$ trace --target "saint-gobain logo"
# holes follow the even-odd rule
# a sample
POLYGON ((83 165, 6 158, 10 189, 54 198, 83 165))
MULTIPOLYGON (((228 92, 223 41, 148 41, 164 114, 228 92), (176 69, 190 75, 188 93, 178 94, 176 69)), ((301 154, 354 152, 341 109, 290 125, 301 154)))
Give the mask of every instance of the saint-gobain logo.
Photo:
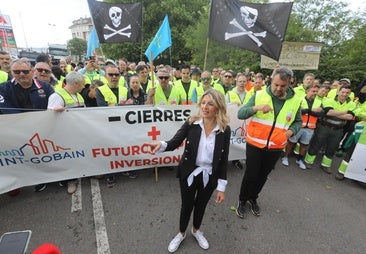
POLYGON ((7 150, 5 151, 0 151, 0 166, 7 166, 26 163, 38 164, 44 162, 42 163, 47 163, 55 161, 85 157, 84 151, 72 151, 71 148, 66 148, 55 144, 54 141, 47 139, 42 139, 38 133, 35 133, 28 141, 28 142, 18 149, 7 150), (33 154, 28 158, 27 154, 33 154))
POLYGON ((231 143, 234 144, 242 144, 246 143, 245 134, 246 134, 245 125, 244 125, 241 127, 236 128, 238 129, 232 130, 231 137, 231 143))

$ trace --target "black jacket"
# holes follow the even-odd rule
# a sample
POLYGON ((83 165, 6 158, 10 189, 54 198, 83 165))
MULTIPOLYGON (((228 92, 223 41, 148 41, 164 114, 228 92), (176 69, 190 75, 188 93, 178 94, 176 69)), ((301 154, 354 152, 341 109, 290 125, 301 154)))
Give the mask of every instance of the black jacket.
MULTIPOLYGON (((167 141, 167 146, 166 151, 171 151, 175 149, 180 146, 186 138, 186 142, 183 155, 178 167, 177 177, 183 179, 187 178, 194 170, 197 166, 195 164, 199 145, 202 128, 197 124, 190 124, 186 121, 171 140, 167 141)), ((215 142, 212 169, 211 182, 214 186, 212 187, 216 188, 217 184, 217 179, 227 180, 227 173, 228 159, 231 131, 229 126, 227 126, 224 132, 218 131, 215 142)))

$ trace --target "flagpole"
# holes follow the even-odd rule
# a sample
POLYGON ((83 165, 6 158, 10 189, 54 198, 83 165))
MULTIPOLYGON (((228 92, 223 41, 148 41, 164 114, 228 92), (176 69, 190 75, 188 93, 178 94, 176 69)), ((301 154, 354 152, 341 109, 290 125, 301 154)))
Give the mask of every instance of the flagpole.
POLYGON ((171 51, 171 47, 169 47, 170 63, 171 68, 172 66, 172 62, 171 51))
MULTIPOLYGON (((155 76, 153 68, 153 59, 152 52, 150 49, 150 67, 151 75, 150 73, 151 77, 152 87, 153 88, 155 87, 154 76, 155 76)), ((158 168, 156 165, 154 169, 155 177, 155 182, 158 182, 158 168)), ((153 106, 154 104, 154 98, 153 96, 152 100, 153 106)))
POLYGON ((208 50, 209 38, 207 38, 206 43, 205 55, 204 60, 204 66, 203 70, 206 70, 206 66, 207 56, 208 50))
MULTIPOLYGON (((144 33, 141 32, 141 46, 140 61, 144 60, 143 59, 143 47, 142 49, 143 45, 144 33)), ((141 29, 143 32, 143 28, 144 22, 143 24, 143 20, 142 18, 141 29)), ((143 1, 141 1, 142 9, 143 7, 143 1)))
MULTIPOLYGON (((152 86, 154 89, 154 78, 155 74, 154 76, 153 64, 153 60, 152 51, 150 51, 150 68, 151 74, 150 74, 151 76, 152 86)), ((154 105, 154 101, 153 99, 153 103, 154 105)))

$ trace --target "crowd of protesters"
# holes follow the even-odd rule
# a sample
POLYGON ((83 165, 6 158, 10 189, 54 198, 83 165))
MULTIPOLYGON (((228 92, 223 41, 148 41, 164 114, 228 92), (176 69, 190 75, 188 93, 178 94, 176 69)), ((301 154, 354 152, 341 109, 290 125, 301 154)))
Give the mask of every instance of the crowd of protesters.
MULTIPOLYGON (((12 61, 8 52, 0 52, 0 114, 19 113, 34 110, 50 109, 61 111, 68 107, 84 107, 113 106, 130 104, 141 105, 190 105, 198 103, 207 90, 213 89, 222 94, 227 104, 235 104, 244 109, 239 115, 239 119, 253 117, 260 123, 258 130, 267 128, 263 123, 266 118, 265 114, 274 111, 275 116, 283 107, 291 107, 283 103, 280 109, 259 105, 257 100, 267 100, 265 92, 279 98, 290 94, 294 101, 292 106, 299 104, 298 117, 287 115, 276 123, 276 116, 273 122, 277 127, 282 120, 284 126, 298 118, 298 126, 286 134, 288 139, 283 140, 282 146, 275 146, 276 155, 271 165, 267 165, 266 174, 260 178, 266 179, 279 157, 282 165, 289 166, 293 156, 297 165, 302 170, 319 168, 328 174, 335 174, 336 179, 343 180, 345 172, 360 134, 366 122, 366 80, 362 81, 355 89, 349 78, 331 77, 336 80, 326 80, 311 73, 305 73, 302 83, 298 84, 294 81, 292 71, 282 67, 276 67, 271 76, 253 72, 248 69, 237 71, 215 67, 211 70, 203 70, 193 65, 181 64, 174 68, 169 65, 157 65, 152 72, 150 66, 143 61, 136 63, 123 58, 116 60, 102 60, 92 57, 75 65, 69 57, 60 61, 58 65, 52 65, 48 55, 40 54, 34 67, 26 57, 12 61), (333 161, 334 156, 342 157, 343 161, 337 166, 333 161), (321 157, 319 166, 315 165, 317 156, 321 157), (292 77, 288 83, 283 76, 292 77)), ((245 217, 247 202, 252 213, 259 217, 260 211, 257 199, 265 180, 250 195, 247 188, 256 177, 252 171, 244 177, 236 213, 241 218, 245 217)), ((60 187, 66 184, 69 195, 77 190, 77 181, 73 179, 66 182, 59 182, 60 187)), ((105 176, 107 187, 113 187, 116 182, 116 175, 110 174, 105 176)), ((121 173, 125 176, 135 180, 138 176, 135 170, 121 173)), ((250 146, 259 142, 263 133, 259 133, 256 137, 250 136, 250 146)), ((242 159, 230 162, 238 169, 243 169, 242 159)), ((47 183, 35 186, 36 193, 45 190, 47 183)), ((10 195, 17 195, 20 189, 9 192, 10 195)), ((251 157, 257 148, 252 147, 251 157)), ((271 149, 268 145, 260 148, 271 149)), ((250 163, 254 167, 255 161, 250 163)))

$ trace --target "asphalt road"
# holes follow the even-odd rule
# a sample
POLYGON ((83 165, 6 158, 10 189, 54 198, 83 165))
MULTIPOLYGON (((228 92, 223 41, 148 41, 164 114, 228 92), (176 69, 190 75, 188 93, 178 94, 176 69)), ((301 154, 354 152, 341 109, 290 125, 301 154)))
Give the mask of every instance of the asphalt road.
MULTIPOLYGON (((159 180, 156 184, 152 168, 140 171, 138 179, 129 179, 121 174, 117 175, 117 184, 112 188, 108 188, 104 179, 99 180, 87 178, 81 180, 81 192, 74 196, 68 195, 65 188, 58 187, 55 183, 49 184, 47 189, 40 193, 35 193, 32 187, 23 188, 21 193, 15 197, 10 197, 6 194, 0 195, 0 233, 28 229, 33 231, 28 248, 28 254, 42 243, 49 242, 56 244, 64 254, 117 253, 168 253, 167 246, 178 231, 178 223, 180 200, 178 181, 175 177, 175 172, 162 167, 159 171, 159 180)), ((303 171, 296 166, 294 158, 290 158, 291 166, 285 167, 278 163, 275 170, 271 173, 258 201, 261 208, 261 217, 256 217, 249 213, 246 219, 239 219, 230 208, 236 204, 241 181, 244 171, 230 166, 228 174, 229 183, 226 194, 226 199, 223 204, 217 205, 212 198, 208 205, 201 229, 205 234, 210 244, 209 250, 205 251, 200 248, 189 232, 177 253, 275 253, 356 253, 366 253, 366 188, 349 179, 339 182, 334 177, 323 172, 318 168, 303 171)))

